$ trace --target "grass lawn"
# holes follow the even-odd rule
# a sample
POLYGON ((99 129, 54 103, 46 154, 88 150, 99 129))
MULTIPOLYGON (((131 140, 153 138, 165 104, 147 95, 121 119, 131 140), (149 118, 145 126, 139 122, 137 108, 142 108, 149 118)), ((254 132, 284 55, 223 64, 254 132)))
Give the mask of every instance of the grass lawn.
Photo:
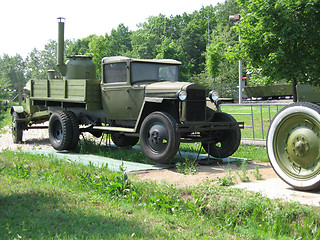
POLYGON ((96 168, 92 166, 81 166, 38 155, 30 155, 20 152, 3 151, 0 155, 0 227, 1 239, 157 239, 319 239, 320 216, 319 208, 302 206, 298 203, 285 203, 268 199, 259 194, 210 184, 209 182, 192 188, 179 188, 173 185, 163 184, 159 185, 148 182, 137 182, 123 173, 114 173, 105 168, 96 168))

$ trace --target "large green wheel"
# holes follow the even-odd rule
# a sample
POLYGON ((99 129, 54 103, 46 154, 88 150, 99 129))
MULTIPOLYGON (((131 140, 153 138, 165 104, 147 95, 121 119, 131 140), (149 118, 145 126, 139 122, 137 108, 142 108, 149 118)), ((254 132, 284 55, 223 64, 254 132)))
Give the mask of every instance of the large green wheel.
POLYGON ((273 168, 280 178, 296 189, 301 190, 312 190, 320 187, 320 106, 310 103, 294 103, 282 109, 274 118, 269 128, 267 140, 267 149, 269 158, 273 168))

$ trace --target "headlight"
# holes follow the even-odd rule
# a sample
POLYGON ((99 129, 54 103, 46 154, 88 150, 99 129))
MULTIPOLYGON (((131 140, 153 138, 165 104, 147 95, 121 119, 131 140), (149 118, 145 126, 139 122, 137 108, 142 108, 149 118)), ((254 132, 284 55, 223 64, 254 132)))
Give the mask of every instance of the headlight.
POLYGON ((219 95, 217 91, 213 90, 211 91, 210 91, 208 96, 211 101, 217 101, 219 97, 219 95))
POLYGON ((177 93, 177 96, 180 101, 185 101, 187 97, 187 92, 183 90, 179 90, 177 93))

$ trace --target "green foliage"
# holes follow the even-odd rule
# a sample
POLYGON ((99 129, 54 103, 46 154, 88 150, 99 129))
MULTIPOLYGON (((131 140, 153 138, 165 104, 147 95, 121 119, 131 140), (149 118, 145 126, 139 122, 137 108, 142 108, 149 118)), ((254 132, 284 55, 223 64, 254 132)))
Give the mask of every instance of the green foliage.
POLYGON ((230 167, 227 171, 227 175, 223 177, 217 177, 214 181, 215 183, 216 181, 219 186, 231 186, 235 184, 234 182, 235 178, 236 177, 231 174, 231 170, 230 167))
POLYGON ((187 157, 189 158, 185 158, 182 162, 177 162, 176 165, 177 172, 185 174, 185 175, 190 174, 196 174, 197 172, 197 159, 192 159, 191 157, 187 157))
POLYGON ((240 10, 235 0, 229 0, 222 4, 218 4, 215 8, 217 20, 217 26, 213 30, 211 35, 210 44, 206 50, 206 71, 208 75, 213 83, 213 88, 218 91, 221 97, 234 97, 237 95, 238 77, 238 66, 237 62, 229 60, 226 54, 229 48, 235 44, 238 40, 237 36, 231 29, 231 25, 228 19, 229 15, 237 13, 240 10))
POLYGON ((242 182, 249 182, 249 178, 247 170, 247 161, 243 161, 242 163, 241 172, 236 171, 236 173, 239 177, 242 182))
POLYGON ((13 88, 17 89, 23 87, 25 83, 25 63, 22 57, 18 54, 16 56, 12 57, 4 53, 3 57, 0 57, 0 90, 1 90, 0 95, 0 99, 8 97, 8 94, 1 89, 7 88, 13 88))
POLYGON ((261 180, 262 178, 262 173, 261 175, 260 170, 258 166, 256 166, 254 171, 252 171, 252 173, 254 176, 256 180, 261 180))
POLYGON ((249 66, 261 69, 262 76, 269 76, 271 81, 278 81, 284 79, 289 80, 296 79, 302 83, 319 84, 320 74, 320 69, 317 63, 320 59, 320 42, 318 41, 320 34, 318 27, 320 23, 319 12, 320 5, 319 1, 309 0, 303 0, 299 1, 291 0, 280 1, 272 0, 259 1, 251 0, 237 0, 242 8, 241 17, 241 22, 235 25, 234 29, 236 33, 242 36, 241 43, 236 45, 232 52, 239 58, 247 58, 249 66))

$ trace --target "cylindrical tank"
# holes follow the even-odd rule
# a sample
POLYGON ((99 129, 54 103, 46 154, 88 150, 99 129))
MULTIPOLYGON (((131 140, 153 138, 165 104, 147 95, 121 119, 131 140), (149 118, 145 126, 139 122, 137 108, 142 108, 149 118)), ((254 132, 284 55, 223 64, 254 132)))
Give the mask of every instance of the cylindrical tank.
POLYGON ((55 70, 51 69, 50 69, 46 72, 48 72, 48 79, 51 80, 55 79, 55 70))
POLYGON ((66 66, 67 64, 67 69, 65 79, 96 79, 96 67, 92 60, 92 58, 88 56, 80 55, 77 55, 73 56, 67 57, 67 61, 66 66))

